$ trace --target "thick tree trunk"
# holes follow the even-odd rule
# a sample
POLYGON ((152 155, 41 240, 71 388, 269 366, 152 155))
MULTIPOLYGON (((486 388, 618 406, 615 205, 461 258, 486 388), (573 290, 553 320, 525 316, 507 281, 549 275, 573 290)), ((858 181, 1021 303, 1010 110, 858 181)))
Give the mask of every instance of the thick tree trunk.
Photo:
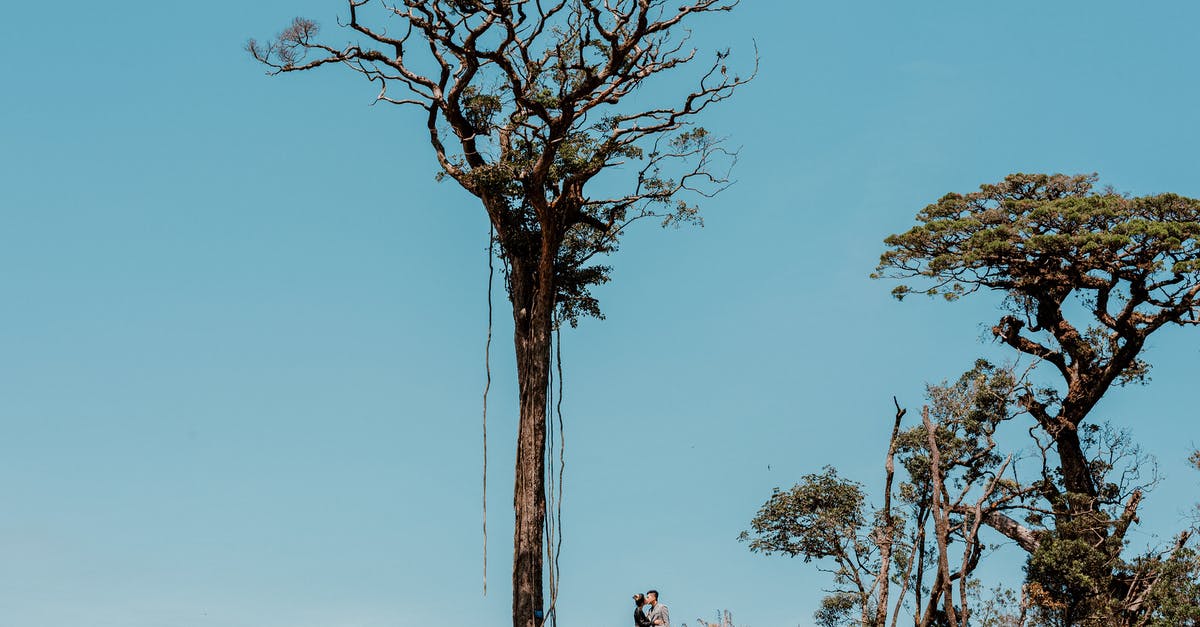
POLYGON ((1055 437, 1055 445, 1059 456, 1064 485, 1068 491, 1074 494, 1094 497, 1098 494, 1091 475, 1087 458, 1083 450, 1077 429, 1072 427, 1064 427, 1059 430, 1055 437))
POLYGON ((545 478, 546 405, 550 360, 554 299, 553 268, 534 268, 523 260, 513 258, 510 285, 515 327, 514 337, 519 388, 519 425, 515 473, 514 499, 513 622, 514 627, 538 627, 544 622, 543 573, 543 547, 546 506, 545 478))
POLYGON ((1075 406, 1080 404, 1072 398, 1070 393, 1057 420, 1059 426, 1054 434, 1055 448, 1059 456, 1064 486, 1070 493, 1094 498, 1098 493, 1093 481, 1088 460, 1082 448, 1077 427, 1087 415, 1075 406))

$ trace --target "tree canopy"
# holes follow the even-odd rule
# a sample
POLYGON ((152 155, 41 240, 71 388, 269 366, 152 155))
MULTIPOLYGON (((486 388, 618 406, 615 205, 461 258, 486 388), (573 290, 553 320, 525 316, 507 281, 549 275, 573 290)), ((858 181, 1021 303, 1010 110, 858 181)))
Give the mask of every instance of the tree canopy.
POLYGON ((1150 365, 1143 356, 1148 336, 1168 325, 1200 325, 1200 200, 1169 193, 1139 197, 1096 186, 1097 175, 1016 174, 967 194, 949 193, 920 211, 911 230, 888 237, 875 276, 902 280, 892 293, 899 299, 915 292, 955 300, 983 290, 1003 295, 1002 311, 990 330, 996 339, 1054 372, 1048 384, 1025 381, 1012 390, 1006 420, 1026 412, 1036 420, 1030 431, 1042 468, 1034 480, 1005 482, 1000 492, 1019 497, 1000 508, 981 512, 984 522, 1030 552, 1025 571, 1029 592, 1051 622, 1089 620, 1136 622, 1151 615, 1148 599, 1159 590, 1173 560, 1186 559, 1188 534, 1182 534, 1171 550, 1125 559, 1126 533, 1135 522, 1144 491, 1155 483, 1154 473, 1140 474, 1151 462, 1131 440, 1127 431, 1096 424, 1090 413, 1112 386, 1147 382, 1150 365), (1003 511, 1024 513, 1019 522, 1003 511))
POLYGON ((1068 490, 1095 497, 1097 489, 1081 456, 1076 429, 1111 385, 1145 380, 1149 366, 1140 355, 1148 336, 1165 325, 1200 325, 1200 201, 1171 193, 1136 197, 1107 188, 1095 190, 1096 175, 1017 174, 968 194, 950 193, 917 213, 918 224, 906 232, 889 236, 875 276, 920 281, 925 285, 917 291, 906 282, 892 290, 899 299, 916 291, 953 300, 982 289, 1004 293, 1006 313, 991 328, 996 338, 1015 349, 1053 366, 1063 378, 1061 393, 1027 394, 1022 401, 1043 427, 1057 438, 1068 490))
POLYGON ((650 217, 666 225, 700 221, 697 204, 680 197, 682 191, 708 196, 725 187, 733 154, 722 147, 720 139, 695 123, 695 117, 712 104, 725 99, 748 80, 727 68, 728 51, 717 51, 691 91, 654 101, 630 98, 661 74, 681 69, 697 58, 687 28, 700 14, 730 11, 737 3, 718 0, 691 0, 676 6, 662 2, 573 0, 531 3, 526 0, 405 0, 394 5, 370 0, 348 0, 348 28, 357 37, 340 46, 323 42, 317 22, 299 17, 269 42, 249 41, 248 50, 275 73, 306 71, 329 65, 348 68, 380 86, 375 102, 419 107, 427 113, 424 124, 442 176, 452 179, 482 202, 496 231, 500 255, 519 264, 548 250, 556 281, 555 298, 562 317, 573 324, 583 315, 601 315, 590 287, 608 280, 608 267, 588 264, 595 256, 612 252, 628 224, 650 217), (613 172, 600 194, 584 191, 603 172, 613 172))

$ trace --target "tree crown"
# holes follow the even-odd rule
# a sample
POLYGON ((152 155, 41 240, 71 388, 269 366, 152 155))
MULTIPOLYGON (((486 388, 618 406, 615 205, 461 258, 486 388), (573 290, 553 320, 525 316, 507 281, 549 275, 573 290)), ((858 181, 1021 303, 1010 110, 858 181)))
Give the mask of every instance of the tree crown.
MULTIPOLYGON (((1030 402, 1030 408, 1044 424, 1052 419, 1042 409, 1061 400, 1072 425, 1082 419, 1112 383, 1145 382, 1149 366, 1139 356, 1147 335, 1167 324, 1200 325, 1200 201, 1171 193, 1138 197, 1093 188, 1097 175, 1017 174, 968 194, 949 193, 917 214, 918 225, 903 233, 889 236, 874 277, 927 280, 924 293, 954 299, 984 288, 1004 293, 1007 312, 992 329, 994 336, 1012 347, 1058 368, 1069 388, 1066 398, 1030 402), (1069 318, 1082 309, 1092 320, 1077 325, 1069 318)), ((906 282, 892 290, 898 299, 914 291, 906 282)))
MULTIPOLYGON (((1006 290, 1017 296, 1065 295, 1077 289, 1109 293, 1122 283, 1139 292, 1139 307, 1173 309, 1184 298, 1195 297, 1193 289, 1200 281, 1200 201, 1173 194, 1132 197, 1107 189, 1095 191, 1096 175, 1015 174, 968 194, 949 193, 917 214, 920 224, 905 232, 884 239, 889 249, 881 257, 877 275, 904 279, 922 277, 933 281, 924 293, 954 298, 979 288, 1006 290)), ((913 292, 907 284, 893 290, 898 298, 913 292)), ((1179 319, 1195 320, 1195 306, 1179 315, 1179 319)))
POLYGON ((345 66, 381 86, 375 101, 424 108, 426 129, 443 177, 449 177, 483 202, 494 228, 500 255, 510 261, 533 261, 552 253, 560 314, 574 325, 580 315, 600 315, 589 286, 608 281, 608 267, 586 265, 593 256, 613 252, 626 226, 644 218, 656 218, 664 225, 699 222, 698 207, 682 198, 685 191, 707 197, 728 185, 727 169, 734 157, 715 136, 695 124, 696 116, 750 80, 727 71, 727 51, 718 51, 694 88, 669 102, 647 103, 639 93, 656 76, 683 67, 696 59, 686 28, 698 15, 732 10, 737 1, 689 0, 676 6, 659 0, 560 0, 546 3, 527 0, 406 0, 393 4, 368 0, 348 0, 348 27, 356 38, 340 47, 321 42, 317 23, 298 17, 269 43, 248 42, 248 51, 274 73, 302 71, 332 64, 345 66), (585 193, 585 187, 604 171, 622 174, 604 182, 605 194, 585 193))

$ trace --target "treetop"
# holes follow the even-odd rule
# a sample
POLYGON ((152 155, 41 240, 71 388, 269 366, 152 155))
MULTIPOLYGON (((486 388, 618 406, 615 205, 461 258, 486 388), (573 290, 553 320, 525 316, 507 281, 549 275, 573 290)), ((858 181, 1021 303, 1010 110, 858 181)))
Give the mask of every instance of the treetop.
MULTIPOLYGON (((952 300, 983 287, 1033 297, 1050 296, 1059 301, 1076 288, 1109 292, 1123 284, 1135 292, 1147 292, 1146 304, 1167 308, 1193 296, 1200 281, 1200 200, 1169 193, 1137 197, 1116 192, 1111 188, 1095 189, 1097 175, 1033 174, 1016 173, 969 194, 949 193, 916 215, 919 224, 904 233, 889 236, 884 243, 890 248, 882 255, 875 276, 904 279, 923 277, 933 281, 923 292, 952 300)), ((915 290, 904 283, 892 291, 900 299, 915 290)))

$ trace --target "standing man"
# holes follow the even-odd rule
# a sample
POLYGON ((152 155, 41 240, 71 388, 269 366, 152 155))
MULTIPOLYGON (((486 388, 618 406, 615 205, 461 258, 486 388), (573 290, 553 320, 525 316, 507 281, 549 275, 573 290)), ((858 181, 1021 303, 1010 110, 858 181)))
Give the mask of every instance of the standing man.
POLYGON ((651 590, 646 593, 646 601, 649 606, 649 610, 646 615, 652 625, 656 627, 670 627, 670 622, 668 609, 665 605, 658 603, 658 592, 655 590, 651 590))

